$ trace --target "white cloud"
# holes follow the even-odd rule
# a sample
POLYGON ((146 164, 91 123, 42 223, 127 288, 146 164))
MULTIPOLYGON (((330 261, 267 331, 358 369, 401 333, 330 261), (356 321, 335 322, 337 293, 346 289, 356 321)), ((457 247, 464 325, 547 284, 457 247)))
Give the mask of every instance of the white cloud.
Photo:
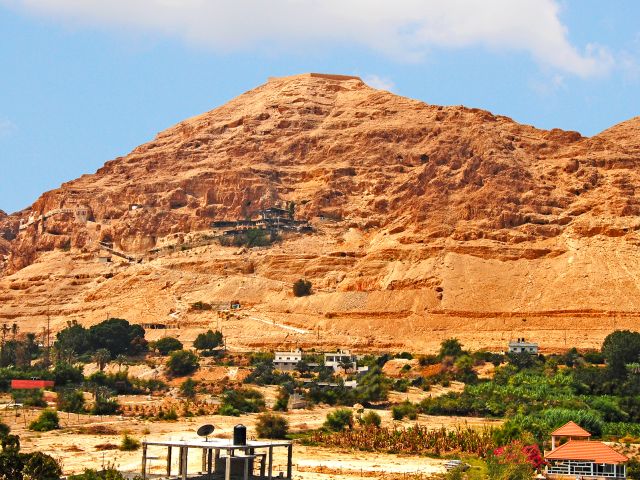
POLYGON ((191 43, 226 52, 269 45, 292 49, 307 46, 358 44, 403 61, 419 61, 433 47, 456 48, 483 46, 494 50, 527 52, 542 64, 572 74, 585 77, 606 73, 613 66, 613 59, 606 49, 588 44, 582 52, 569 42, 567 29, 560 20, 558 0, 228 0, 0 0, 3 4, 48 17, 57 17, 80 25, 125 27, 134 31, 143 30, 181 38, 191 43))
POLYGON ((374 88, 382 90, 393 91, 395 87, 395 85, 393 81, 385 77, 381 77, 374 74, 364 76, 363 80, 366 84, 374 88))

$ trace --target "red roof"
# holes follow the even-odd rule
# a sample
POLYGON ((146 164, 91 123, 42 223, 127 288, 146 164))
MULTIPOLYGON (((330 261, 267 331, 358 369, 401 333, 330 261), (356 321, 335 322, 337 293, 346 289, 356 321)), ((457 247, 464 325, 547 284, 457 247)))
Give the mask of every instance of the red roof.
POLYGON ((551 436, 572 437, 591 437, 591 434, 572 421, 570 421, 550 434, 551 436))
POLYGON ((560 446, 545 456, 545 460, 565 460, 588 461, 596 463, 609 464, 618 464, 627 462, 628 458, 607 445, 598 441, 571 440, 560 446))
POLYGON ((37 389, 50 388, 54 386, 54 381, 46 380, 29 380, 13 379, 11 382, 11 389, 37 389))

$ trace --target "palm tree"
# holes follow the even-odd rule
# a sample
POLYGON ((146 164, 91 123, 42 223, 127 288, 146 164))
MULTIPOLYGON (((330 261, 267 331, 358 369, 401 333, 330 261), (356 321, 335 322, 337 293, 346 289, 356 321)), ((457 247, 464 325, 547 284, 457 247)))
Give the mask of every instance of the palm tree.
POLYGON ((101 348, 96 351, 93 356, 94 361, 97 365, 100 371, 102 372, 111 358, 111 354, 110 354, 109 350, 105 349, 106 348, 101 348))
POLYGON ((120 354, 116 356, 115 361, 118 365, 118 371, 120 371, 122 367, 122 365, 126 364, 128 359, 127 358, 125 355, 121 354, 120 354))
POLYGON ((14 322, 11 327, 12 339, 15 341, 17 334, 19 330, 18 324, 14 322))

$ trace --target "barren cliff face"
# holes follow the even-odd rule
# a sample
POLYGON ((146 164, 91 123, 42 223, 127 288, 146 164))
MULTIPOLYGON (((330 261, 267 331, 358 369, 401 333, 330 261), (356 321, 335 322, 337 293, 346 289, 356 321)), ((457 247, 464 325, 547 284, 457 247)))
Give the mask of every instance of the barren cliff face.
POLYGON ((226 326, 235 343, 246 346, 274 345, 282 342, 344 344, 360 348, 410 348, 428 350, 445 336, 456 335, 471 345, 499 346, 511 336, 542 336, 550 347, 597 344, 608 330, 637 322, 640 308, 638 289, 639 202, 640 118, 632 119, 588 139, 575 132, 539 130, 475 108, 434 106, 370 88, 357 78, 310 75, 274 79, 214 110, 173 126, 126 156, 107 162, 103 168, 42 195, 31 208, 12 216, 0 215, 0 313, 0 317, 23 321, 26 329, 35 328, 48 311, 61 324, 70 317, 90 322, 115 313, 134 321, 181 320, 187 337, 209 322, 187 308, 190 301, 226 301, 237 297, 253 308, 246 318, 226 326), (265 207, 294 204, 296 218, 311 220, 314 233, 290 236, 270 248, 242 250, 201 243, 214 220, 246 219, 265 207), (98 263, 99 241, 111 242, 118 251, 146 259, 140 264, 98 263), (299 300, 290 295, 290 283, 301 276, 312 280, 317 293, 299 300), (281 321, 302 331, 275 325, 281 321), (149 251, 160 248, 162 253, 149 257, 149 251))

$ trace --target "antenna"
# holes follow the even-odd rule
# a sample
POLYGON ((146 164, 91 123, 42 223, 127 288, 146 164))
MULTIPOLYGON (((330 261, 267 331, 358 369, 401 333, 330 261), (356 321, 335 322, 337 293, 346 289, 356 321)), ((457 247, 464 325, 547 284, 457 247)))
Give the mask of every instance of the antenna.
POLYGON ((203 437, 205 437, 205 441, 208 441, 208 436, 209 436, 214 432, 215 428, 213 425, 209 424, 205 424, 198 428, 197 432, 196 432, 198 436, 203 437))

